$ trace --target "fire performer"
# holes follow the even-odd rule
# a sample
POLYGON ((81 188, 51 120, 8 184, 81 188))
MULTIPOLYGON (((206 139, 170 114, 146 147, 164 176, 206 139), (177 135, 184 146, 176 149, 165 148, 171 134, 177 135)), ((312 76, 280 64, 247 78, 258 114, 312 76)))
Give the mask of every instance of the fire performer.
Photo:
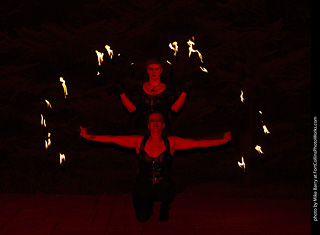
POLYGON ((145 136, 137 135, 119 136, 104 135, 100 136, 88 134, 86 128, 80 127, 80 134, 83 138, 94 141, 109 143, 114 143, 121 146, 135 149, 137 154, 137 158, 139 162, 139 174, 134 185, 133 196, 133 203, 136 216, 140 222, 144 222, 148 220, 153 213, 153 207, 154 201, 161 201, 160 214, 157 221, 167 221, 169 218, 169 210, 174 199, 175 189, 175 185, 170 176, 170 170, 175 150, 186 150, 201 147, 208 147, 225 144, 231 140, 231 133, 227 131, 222 139, 210 140, 198 140, 182 138, 174 136, 164 137, 162 134, 165 124, 162 114, 156 112, 149 115, 148 122, 149 135, 145 136))
POLYGON ((180 111, 184 104, 187 96, 191 90, 191 83, 186 83, 184 87, 184 91, 179 96, 174 88, 162 82, 161 81, 161 75, 163 71, 163 67, 159 59, 149 59, 146 64, 149 81, 139 84, 134 88, 132 93, 127 95, 123 89, 119 85, 118 90, 122 103, 129 113, 137 112, 136 126, 142 129, 146 129, 146 124, 148 120, 148 115, 153 112, 160 112, 163 114, 167 127, 170 126, 169 117, 169 113, 172 111, 176 113, 180 111))

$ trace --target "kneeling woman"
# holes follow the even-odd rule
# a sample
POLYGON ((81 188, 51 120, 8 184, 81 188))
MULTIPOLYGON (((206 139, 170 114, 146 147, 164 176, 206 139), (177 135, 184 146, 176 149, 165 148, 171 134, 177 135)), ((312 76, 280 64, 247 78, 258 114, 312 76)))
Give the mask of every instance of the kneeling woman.
POLYGON ((134 187, 133 196, 133 203, 137 219, 141 222, 147 221, 153 213, 153 205, 154 201, 161 201, 160 210, 159 221, 168 221, 170 206, 174 198, 175 187, 174 183, 170 177, 170 168, 172 160, 172 156, 176 150, 186 150, 199 147, 208 147, 225 144, 231 140, 231 133, 227 131, 222 139, 210 140, 199 140, 187 139, 174 136, 162 137, 162 131, 165 126, 163 116, 159 113, 153 113, 149 116, 148 123, 148 128, 150 132, 149 136, 134 135, 124 136, 117 136, 105 135, 101 136, 88 134, 86 128, 80 127, 80 135, 86 139, 99 142, 112 143, 125 147, 131 148, 135 148, 139 164, 139 173, 134 187))

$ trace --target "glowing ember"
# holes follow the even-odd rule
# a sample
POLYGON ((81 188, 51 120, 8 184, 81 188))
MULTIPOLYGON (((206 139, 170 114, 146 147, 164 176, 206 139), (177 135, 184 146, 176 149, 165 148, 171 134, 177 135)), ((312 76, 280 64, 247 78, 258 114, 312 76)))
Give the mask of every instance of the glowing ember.
POLYGON ((62 84, 63 89, 64 91, 64 95, 66 99, 68 95, 67 88, 65 82, 66 81, 62 78, 64 77, 60 77, 60 81, 62 84))
POLYGON ((204 67, 200 66, 200 69, 204 72, 208 73, 208 70, 204 67))
POLYGON ((46 122, 42 114, 41 115, 41 126, 46 127, 46 122))
POLYGON ((60 153, 60 165, 61 165, 66 161, 65 156, 65 155, 60 153))
POLYGON ((99 70, 97 73, 97 76, 101 75, 100 74, 99 70))
POLYGON ((107 51, 110 58, 111 60, 113 57, 113 49, 112 51, 109 45, 105 45, 105 47, 107 51))
POLYGON ((52 107, 49 101, 45 99, 46 105, 47 103, 47 108, 53 109, 52 108, 52 107))
POLYGON ((95 51, 97 55, 98 61, 98 65, 101 66, 101 64, 103 61, 103 59, 104 53, 100 52, 96 50, 95 51))
POLYGON ((260 114, 262 114, 262 111, 259 111, 260 114))
POLYGON ((239 162, 238 163, 239 167, 243 169, 245 171, 246 168, 244 160, 244 158, 242 155, 242 162, 237 161, 239 162))
MULTIPOLYGON (((198 50, 194 50, 193 47, 194 44, 195 46, 195 42, 190 40, 190 38, 187 43, 189 46, 189 58, 193 52, 199 53, 198 54, 199 58, 201 61, 201 63, 205 63, 203 61, 203 58, 201 54, 198 50)), ((194 37, 191 38, 194 40, 194 37)))
POLYGON ((264 154, 262 150, 261 151, 261 146, 257 145, 256 144, 255 150, 258 151, 259 154, 264 154))
POLYGON ((265 134, 270 134, 269 130, 267 129, 266 125, 264 125, 262 126, 265 134))
POLYGON ((170 65, 172 65, 172 63, 171 62, 167 60, 166 62, 170 65))
POLYGON ((174 52, 174 56, 176 56, 178 51, 178 45, 176 41, 172 42, 174 43, 169 43, 170 50, 171 48, 174 52))
POLYGON ((244 94, 242 90, 241 89, 241 93, 240 98, 242 103, 244 103, 244 99, 245 100, 243 96, 243 94, 244 94))

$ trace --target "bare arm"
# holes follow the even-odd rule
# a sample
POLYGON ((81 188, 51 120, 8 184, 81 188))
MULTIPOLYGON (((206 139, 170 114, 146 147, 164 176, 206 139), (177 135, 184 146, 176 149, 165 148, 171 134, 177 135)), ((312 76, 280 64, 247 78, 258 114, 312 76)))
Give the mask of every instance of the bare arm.
POLYGON ((139 147, 140 149, 140 144, 143 138, 143 136, 137 135, 120 136, 104 135, 90 135, 87 133, 87 129, 83 127, 80 127, 80 136, 86 139, 98 142, 109 143, 113 143, 122 146, 122 147, 135 148, 138 153, 139 147))
POLYGON ((171 110, 175 112, 178 112, 183 106, 185 102, 187 95, 187 93, 186 92, 182 92, 179 97, 171 107, 171 110))
POLYGON ((125 94, 126 93, 122 93, 120 96, 122 102, 126 109, 131 113, 135 111, 136 111, 136 107, 129 99, 125 94))
POLYGON ((168 137, 170 143, 171 149, 171 153, 172 155, 175 150, 186 150, 199 147, 210 147, 224 144, 230 141, 231 139, 231 133, 230 131, 225 133, 223 138, 222 139, 208 140, 198 140, 188 139, 172 136, 173 137, 168 137))

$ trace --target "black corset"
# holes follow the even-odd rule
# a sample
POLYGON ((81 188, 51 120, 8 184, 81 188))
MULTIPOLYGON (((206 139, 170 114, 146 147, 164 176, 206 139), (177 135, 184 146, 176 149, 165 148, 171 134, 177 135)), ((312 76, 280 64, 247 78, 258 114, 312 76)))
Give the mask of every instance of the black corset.
POLYGON ((158 183, 163 179, 169 176, 171 165, 172 159, 170 155, 170 147, 169 142, 167 138, 163 138, 165 144, 166 150, 163 152, 158 156, 154 158, 150 157, 146 152, 144 149, 147 139, 148 141, 149 135, 142 140, 140 150, 138 157, 139 163, 139 178, 142 178, 148 181, 154 185, 158 183))

